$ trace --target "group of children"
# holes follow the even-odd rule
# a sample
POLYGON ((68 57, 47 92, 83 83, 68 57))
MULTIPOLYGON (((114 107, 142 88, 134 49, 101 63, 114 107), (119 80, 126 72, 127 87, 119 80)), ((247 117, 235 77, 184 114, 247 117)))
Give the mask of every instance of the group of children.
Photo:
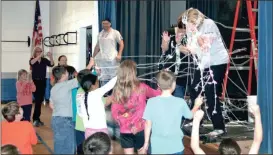
MULTIPOLYGON (((53 86, 51 90, 50 105, 53 111, 52 114, 51 125, 54 137, 54 154, 107 154, 112 153, 111 141, 108 135, 105 107, 111 104, 112 117, 118 125, 120 129, 120 142, 125 154, 134 154, 135 149, 140 154, 146 154, 150 147, 150 153, 155 154, 183 154, 184 148, 182 140, 183 138, 183 133, 181 129, 181 121, 182 117, 189 119, 194 118, 191 146, 195 154, 201 154, 205 153, 199 148, 199 125, 203 114, 199 109, 203 102, 201 95, 196 99, 194 108, 191 111, 184 99, 171 96, 176 86, 176 77, 172 72, 163 70, 156 76, 158 88, 154 89, 143 83, 138 80, 135 61, 129 60, 124 60, 120 65, 117 72, 117 76, 104 85, 100 87, 97 74, 89 70, 94 66, 94 61, 92 57, 86 69, 82 70, 77 74, 75 70, 69 66, 57 66, 53 68, 52 72, 54 79, 53 86), (111 96, 104 98, 104 94, 113 89, 111 96)), ((31 145, 37 144, 37 139, 34 128, 29 122, 30 114, 24 115, 24 112, 29 110, 26 103, 30 102, 30 106, 33 99, 19 94, 31 94, 35 89, 31 78, 27 78, 27 71, 21 70, 18 75, 17 90, 25 90, 17 93, 18 103, 8 103, 2 110, 2 114, 7 121, 2 123, 2 144, 12 144, 16 146, 22 154, 32 154, 31 145), (23 118, 29 121, 19 121, 23 118), (23 131, 17 132, 18 128, 23 131), (6 134, 11 132, 16 134, 6 134), (22 134, 24 132, 29 134, 22 134)), ((259 108, 256 106, 253 111, 256 119, 253 147, 250 152, 254 153, 258 152, 262 137, 261 124, 259 112, 259 108)), ((228 142, 222 144, 219 150, 221 154, 227 154, 224 150, 230 150, 225 147, 235 147, 236 142, 232 145, 228 142)))

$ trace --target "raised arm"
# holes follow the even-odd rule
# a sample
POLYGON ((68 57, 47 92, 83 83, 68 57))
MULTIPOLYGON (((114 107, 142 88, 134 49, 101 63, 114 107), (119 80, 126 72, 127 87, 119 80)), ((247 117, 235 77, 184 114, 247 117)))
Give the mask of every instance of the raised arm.
POLYGON ((194 106, 192 110, 191 110, 193 114, 198 110, 199 110, 199 109, 203 102, 203 98, 204 97, 198 96, 195 100, 194 106))
POLYGON ((109 96, 104 98, 105 102, 105 107, 109 106, 112 102, 113 101, 112 97, 113 98, 112 96, 109 96))
POLYGON ((106 93, 112 89, 113 89, 114 85, 115 86, 117 79, 117 77, 115 77, 113 78, 103 86, 99 88, 98 89, 99 92, 102 97, 105 93, 106 93))
POLYGON ((50 60, 48 64, 46 64, 50 67, 53 67, 54 66, 54 62, 53 57, 51 52, 48 52, 47 55, 48 56, 50 60))
POLYGON ((35 58, 31 58, 29 62, 31 66, 37 62, 39 60, 40 60, 44 53, 42 51, 40 55, 39 55, 35 58))
POLYGON ((170 37, 168 33, 168 31, 164 31, 162 35, 162 41, 161 46, 163 54, 164 53, 169 50, 170 37))
POLYGON ((75 78, 71 80, 68 80, 66 84, 68 87, 68 88, 72 90, 73 89, 79 87, 79 84, 77 78, 75 78))
POLYGON ((198 110, 195 114, 194 116, 192 129, 191 138, 191 147, 195 155, 196 154, 205 154, 205 152, 200 148, 199 143, 199 130, 200 122, 203 117, 204 113, 202 110, 198 110))
POLYGON ((249 154, 258 154, 261 142, 262 142, 263 136, 263 132, 261 118, 260 109, 258 105, 255 104, 250 106, 250 112, 254 115, 255 119, 255 123, 254 136, 253 142, 249 152, 249 154))
POLYGON ((89 70, 94 66, 95 62, 94 63, 94 58, 91 57, 89 63, 86 68, 86 69, 90 69, 89 70))

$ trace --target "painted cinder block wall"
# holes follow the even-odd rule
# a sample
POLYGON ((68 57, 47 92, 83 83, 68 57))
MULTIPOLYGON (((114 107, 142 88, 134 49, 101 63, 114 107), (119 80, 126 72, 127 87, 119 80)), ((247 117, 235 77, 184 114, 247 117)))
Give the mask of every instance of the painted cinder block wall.
MULTIPOLYGON (((32 37, 32 32, 34 23, 35 1, 2 1, 2 7, 1 5, 2 12, 1 16, 2 20, 2 32, 1 34, 2 40, 19 40, 26 41, 28 36, 32 37)), ((1 101, 7 101, 16 100, 16 89, 15 84, 18 70, 23 69, 29 70, 29 61, 31 53, 31 48, 27 46, 27 43, 11 43, 3 42, 1 49, 2 50, 1 57, 1 101)), ((43 31, 44 36, 49 36, 49 1, 40 1, 40 6, 41 10, 43 31)), ((49 97, 48 90, 50 89, 48 88, 46 96, 49 97)), ((48 50, 46 47, 45 49, 47 52, 48 50)))

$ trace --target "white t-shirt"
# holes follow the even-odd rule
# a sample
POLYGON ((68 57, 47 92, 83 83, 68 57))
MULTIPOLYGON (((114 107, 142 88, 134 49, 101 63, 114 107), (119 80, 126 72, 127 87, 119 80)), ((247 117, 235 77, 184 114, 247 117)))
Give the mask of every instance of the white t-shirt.
POLYGON ((107 83, 103 86, 95 90, 88 93, 88 95, 87 102, 88 106, 87 110, 84 102, 85 96, 77 96, 77 100, 81 101, 80 102, 80 106, 78 106, 77 111, 78 115, 83 119, 83 123, 86 130, 86 128, 97 129, 102 129, 107 128, 105 106, 102 100, 103 95, 107 92, 111 90, 115 85, 117 80, 117 77, 115 77, 112 79, 107 83), (88 111, 89 116, 89 120, 88 117, 87 112, 88 111))
POLYGON ((201 63, 204 68, 209 68, 207 67, 212 66, 224 64, 228 63, 229 59, 228 51, 227 50, 224 45, 220 32, 217 26, 212 19, 204 19, 204 21, 199 30, 199 32, 201 36, 204 35, 209 36, 213 38, 213 42, 211 44, 211 48, 206 52, 202 52, 202 50, 200 55, 200 53, 197 53, 201 51, 196 52, 201 58, 201 63))
POLYGON ((114 60, 117 55, 118 51, 117 50, 117 44, 123 39, 119 31, 116 30, 111 28, 110 31, 111 32, 108 32, 104 30, 101 31, 98 36, 98 42, 100 50, 100 51, 96 57, 99 57, 103 59, 110 60, 114 60))
POLYGON ((104 30, 101 31, 98 36, 98 42, 100 50, 100 51, 95 58, 95 61, 98 67, 102 69, 101 70, 100 80, 105 80, 107 81, 116 76, 117 69, 119 65, 119 62, 116 61, 116 57, 118 53, 117 48, 117 44, 123 39, 119 31, 116 30, 111 28, 110 32, 108 32, 104 30))

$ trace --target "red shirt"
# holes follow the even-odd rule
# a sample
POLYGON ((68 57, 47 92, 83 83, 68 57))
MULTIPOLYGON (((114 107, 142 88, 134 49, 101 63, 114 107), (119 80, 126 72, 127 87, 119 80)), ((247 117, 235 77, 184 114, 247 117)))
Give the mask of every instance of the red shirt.
POLYGON ((2 121, 1 124, 2 128, 1 133, 1 139, 2 145, 11 144, 16 146, 19 150, 21 154, 32 154, 32 145, 38 144, 37 143, 37 137, 34 129, 31 123, 27 121, 13 122, 10 123, 6 121, 2 121))
POLYGON ((141 131, 144 130, 144 125, 145 121, 142 119, 144 111, 146 106, 146 102, 147 98, 155 97, 161 94, 161 90, 155 90, 151 88, 147 85, 143 83, 142 82, 137 90, 137 92, 133 92, 130 98, 127 102, 123 104, 119 103, 113 103, 111 107, 112 115, 113 119, 119 124, 121 133, 132 133, 131 130, 133 127, 137 129, 137 131, 141 131))
POLYGON ((16 82, 17 96, 17 102, 20 106, 32 104, 32 92, 35 92, 36 91, 36 87, 33 82, 28 82, 18 81, 16 82))

